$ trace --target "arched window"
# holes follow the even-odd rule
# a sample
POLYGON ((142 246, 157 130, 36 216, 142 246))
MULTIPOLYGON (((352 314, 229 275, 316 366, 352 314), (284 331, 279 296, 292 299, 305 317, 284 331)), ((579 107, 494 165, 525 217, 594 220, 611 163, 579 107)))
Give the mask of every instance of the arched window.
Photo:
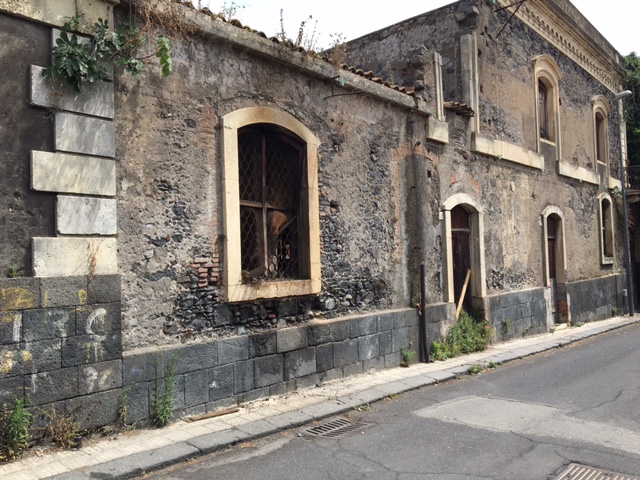
POLYGON ((317 139, 306 127, 289 114, 268 108, 247 108, 223 116, 224 196, 225 244, 224 283, 227 301, 234 302, 320 293, 320 274, 319 221, 317 174, 317 139))
POLYGON ((605 143, 606 125, 604 115, 600 112, 596 112, 595 117, 595 136, 596 140, 595 144, 596 150, 596 160, 602 163, 606 163, 606 154, 605 143))
POLYGON ((562 77, 560 69, 551 56, 545 54, 537 56, 533 60, 535 82, 534 87, 536 98, 536 119, 538 135, 538 151, 541 152, 540 141, 544 141, 556 145, 557 155, 557 159, 561 158, 560 153, 559 96, 559 83, 562 77))
POLYGON ((607 176, 608 174, 609 159, 608 156, 608 119, 610 112, 608 102, 605 96, 600 95, 592 99, 592 104, 594 124, 594 151, 596 160, 595 165, 599 163, 606 166, 607 176))

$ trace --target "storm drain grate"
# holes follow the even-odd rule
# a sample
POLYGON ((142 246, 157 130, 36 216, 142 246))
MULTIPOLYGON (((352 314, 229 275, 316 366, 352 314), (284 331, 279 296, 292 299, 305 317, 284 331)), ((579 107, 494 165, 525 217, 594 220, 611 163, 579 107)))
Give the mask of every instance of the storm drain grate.
POLYGON ((640 480, 638 477, 632 477, 622 474, 606 471, 592 467, 576 464, 571 464, 558 476, 553 480, 640 480))
POLYGON ((360 429, 371 425, 367 423, 353 423, 346 419, 342 418, 338 418, 331 421, 306 429, 304 433, 315 437, 336 438, 343 436, 360 429))

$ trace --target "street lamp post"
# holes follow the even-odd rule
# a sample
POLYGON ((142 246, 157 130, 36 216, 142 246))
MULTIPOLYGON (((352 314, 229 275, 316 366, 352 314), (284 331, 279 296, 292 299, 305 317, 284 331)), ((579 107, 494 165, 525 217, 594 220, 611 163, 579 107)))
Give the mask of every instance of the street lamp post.
POLYGON ((625 264, 627 283, 627 298, 629 309, 629 315, 634 317, 634 302, 632 272, 630 254, 630 249, 628 227, 627 198, 626 188, 625 167, 623 143, 623 134, 622 127, 623 123, 622 112, 622 100, 632 95, 632 91, 626 90, 615 95, 615 100, 617 101, 619 134, 620 162, 620 176, 622 197, 623 209, 623 230, 624 240, 625 264))

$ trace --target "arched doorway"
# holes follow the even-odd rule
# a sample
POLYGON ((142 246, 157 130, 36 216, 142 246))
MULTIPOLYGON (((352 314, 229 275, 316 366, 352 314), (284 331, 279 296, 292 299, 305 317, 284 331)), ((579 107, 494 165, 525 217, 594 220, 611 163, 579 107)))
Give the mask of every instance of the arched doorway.
POLYGON ((543 265, 545 269, 544 274, 544 282, 545 286, 550 288, 551 302, 550 300, 551 319, 553 320, 549 326, 550 327, 555 323, 562 323, 570 320, 569 301, 566 292, 565 262, 564 225, 561 210, 554 206, 551 206, 546 208, 542 215, 543 225, 543 239, 544 245, 543 249, 544 253, 543 265))
POLYGON ((558 227, 560 220, 557 215, 552 214, 547 217, 547 237, 548 259, 548 266, 549 278, 552 288, 557 288, 557 257, 558 227))
POLYGON ((486 309, 485 301, 486 293, 484 258, 484 235, 481 205, 476 199, 466 193, 458 193, 445 200, 442 206, 444 223, 445 245, 444 269, 445 279, 445 302, 458 304, 468 271, 472 270, 468 284, 463 302, 464 309, 470 312, 480 309, 486 309))
MULTIPOLYGON (((467 275, 471 267, 471 258, 470 239, 471 235, 470 214, 461 204, 451 210, 451 223, 453 266, 454 296, 455 301, 458 302, 461 297, 467 275)), ((470 313, 472 310, 472 298, 471 289, 467 286, 462 304, 464 309, 470 313)))

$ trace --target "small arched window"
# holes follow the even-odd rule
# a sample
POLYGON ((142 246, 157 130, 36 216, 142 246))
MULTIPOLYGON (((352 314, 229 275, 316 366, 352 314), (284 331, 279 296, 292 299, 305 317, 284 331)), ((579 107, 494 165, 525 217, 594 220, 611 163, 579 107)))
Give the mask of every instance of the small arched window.
POLYGON ((608 153, 609 144, 608 143, 608 128, 609 106, 607 98, 599 94, 599 96, 592 98, 594 134, 594 144, 593 148, 595 154, 596 164, 599 163, 608 166, 609 162, 608 153))
POLYGON ((550 55, 543 54, 534 58, 533 61, 535 80, 534 87, 536 95, 536 105, 535 105, 538 136, 538 151, 540 151, 540 141, 544 141, 555 145, 557 150, 557 158, 560 159, 560 145, 559 106, 560 102, 559 91, 559 83, 562 77, 560 69, 554 59, 550 55))
POLYGON ((604 163, 606 162, 605 138, 605 121, 604 117, 601 112, 596 112, 595 121, 596 155, 597 161, 604 163))

